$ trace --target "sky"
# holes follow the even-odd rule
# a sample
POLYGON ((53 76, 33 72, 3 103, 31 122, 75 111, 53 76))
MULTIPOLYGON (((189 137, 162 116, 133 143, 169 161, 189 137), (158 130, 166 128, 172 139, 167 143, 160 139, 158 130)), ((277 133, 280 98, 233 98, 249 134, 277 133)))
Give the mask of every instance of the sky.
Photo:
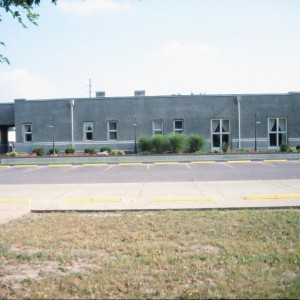
POLYGON ((93 97, 96 91, 105 91, 106 96, 132 96, 135 90, 145 90, 147 95, 202 94, 286 93, 290 91, 300 91, 300 0, 294 0, 58 0, 57 5, 53 5, 50 0, 41 0, 42 4, 35 11, 39 13, 38 27, 26 22, 28 29, 24 29, 18 22, 2 11, 0 27, 0 40, 6 43, 6 47, 0 47, 0 52, 10 60, 11 65, 0 64, 0 102, 11 102, 18 98, 35 99, 89 97, 89 79, 91 79, 91 91, 93 97))

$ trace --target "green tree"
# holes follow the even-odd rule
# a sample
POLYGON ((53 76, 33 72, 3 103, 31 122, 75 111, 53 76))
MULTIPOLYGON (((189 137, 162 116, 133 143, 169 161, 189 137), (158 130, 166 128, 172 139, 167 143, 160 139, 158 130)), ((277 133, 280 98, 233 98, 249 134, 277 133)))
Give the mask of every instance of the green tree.
MULTIPOLYGON (((38 14, 34 12, 34 8, 40 4, 41 0, 0 0, 0 22, 2 22, 2 15, 3 11, 9 14, 15 19, 25 28, 27 28, 24 19, 28 21, 32 24, 37 25, 37 21, 39 16, 38 14)), ((10 64, 10 63, 7 57, 6 57, 0 53, 0 62, 10 64)), ((0 46, 4 46, 5 48, 5 43, 2 41, 0 41, 0 46)), ((57 4, 57 0, 50 0, 53 4, 57 4)))

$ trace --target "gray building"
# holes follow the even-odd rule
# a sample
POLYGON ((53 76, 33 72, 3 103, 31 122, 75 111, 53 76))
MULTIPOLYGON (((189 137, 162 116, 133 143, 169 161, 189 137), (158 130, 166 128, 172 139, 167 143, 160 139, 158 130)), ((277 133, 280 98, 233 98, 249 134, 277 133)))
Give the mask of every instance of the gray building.
POLYGON ((69 146, 74 146, 78 152, 88 147, 94 147, 99 149, 104 146, 109 146, 115 149, 134 150, 135 131, 137 137, 144 135, 179 133, 189 134, 193 133, 203 135, 207 141, 206 150, 218 150, 225 141, 232 148, 255 148, 255 142, 258 149, 278 149, 282 143, 288 143, 291 148, 300 144, 300 93, 274 94, 202 95, 146 96, 144 91, 136 91, 133 97, 105 97, 105 92, 97 92, 95 98, 88 98, 36 100, 16 99, 14 103, 0 104, 0 149, 2 153, 8 150, 7 132, 9 127, 15 127, 16 133, 15 151, 30 153, 35 146, 42 146, 47 150, 51 149, 54 137, 55 147, 63 151, 69 146))

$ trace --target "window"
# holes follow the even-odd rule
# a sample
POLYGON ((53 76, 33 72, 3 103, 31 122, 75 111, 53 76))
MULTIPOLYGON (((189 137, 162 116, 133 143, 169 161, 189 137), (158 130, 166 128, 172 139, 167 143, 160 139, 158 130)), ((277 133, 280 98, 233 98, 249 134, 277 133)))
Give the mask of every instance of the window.
POLYGON ((84 134, 84 140, 87 141, 92 141, 93 139, 93 122, 84 122, 84 130, 83 128, 84 134))
POLYGON ((217 119, 211 121, 211 126, 212 144, 212 148, 221 148, 224 142, 225 143, 229 144, 229 137, 230 133, 229 124, 229 120, 217 119))
POLYGON ((163 134, 163 120, 153 120, 153 135, 158 134, 163 134))
POLYGON ((269 143, 269 147, 274 147, 278 148, 281 144, 287 143, 287 119, 285 118, 270 118, 268 121, 268 127, 269 143))
POLYGON ((179 134, 183 134, 184 129, 183 124, 183 120, 174 120, 174 133, 179 134))
POLYGON ((117 131, 117 121, 109 121, 108 124, 108 139, 111 140, 117 140, 118 136, 117 131))
POLYGON ((24 142, 32 142, 32 124, 24 124, 23 126, 24 138, 24 142))

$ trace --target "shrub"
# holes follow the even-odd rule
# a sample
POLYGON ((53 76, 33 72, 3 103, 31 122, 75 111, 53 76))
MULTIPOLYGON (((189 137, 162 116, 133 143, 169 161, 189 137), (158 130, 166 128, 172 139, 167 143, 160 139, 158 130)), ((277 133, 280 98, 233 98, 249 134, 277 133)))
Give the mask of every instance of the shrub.
POLYGON ((194 135, 190 135, 187 140, 188 148, 189 149, 187 149, 189 153, 193 153, 201 150, 201 147, 202 149, 205 143, 205 140, 203 136, 192 134, 194 135))
POLYGON ((165 136, 158 134, 152 137, 152 142, 153 148, 155 153, 160 154, 164 153, 166 151, 167 147, 167 145, 166 136, 165 136))
POLYGON ((43 147, 41 146, 39 147, 37 147, 33 148, 32 154, 33 153, 34 153, 38 156, 42 156, 45 155, 45 151, 43 147))
POLYGON ((125 151, 116 149, 112 150, 112 155, 125 155, 125 151))
MULTIPOLYGON (((59 153, 59 149, 57 148, 54 149, 55 154, 58 154, 59 153)), ((49 149, 49 154, 52 155, 53 155, 53 149, 49 149)))
POLYGON ((172 134, 168 136, 169 143, 171 152, 174 153, 178 153, 183 152, 186 143, 186 139, 185 135, 181 134, 172 134))
POLYGON ((297 145, 296 148, 297 151, 300 151, 300 145, 297 145))
POLYGON ((152 144, 152 138, 149 136, 140 136, 138 140, 141 152, 151 152, 153 147, 152 144))
POLYGON ((65 153, 68 154, 74 154, 76 150, 75 149, 74 147, 69 147, 65 149, 65 153))
POLYGON ((284 143, 280 145, 280 151, 285 152, 287 152, 289 148, 288 144, 286 143, 284 143))
POLYGON ((105 147, 100 148, 100 152, 106 152, 111 153, 112 151, 111 147, 107 146, 103 146, 105 147))
POLYGON ((7 152, 6 155, 6 157, 20 157, 20 154, 17 152, 7 152))
POLYGON ((228 149, 229 149, 229 147, 228 143, 224 142, 223 141, 222 148, 223 153, 227 153, 228 149))
POLYGON ((149 155, 153 154, 153 151, 144 151, 139 153, 142 155, 149 155))
POLYGON ((96 154, 96 149, 93 147, 89 147, 84 149, 84 153, 91 154, 96 154))

